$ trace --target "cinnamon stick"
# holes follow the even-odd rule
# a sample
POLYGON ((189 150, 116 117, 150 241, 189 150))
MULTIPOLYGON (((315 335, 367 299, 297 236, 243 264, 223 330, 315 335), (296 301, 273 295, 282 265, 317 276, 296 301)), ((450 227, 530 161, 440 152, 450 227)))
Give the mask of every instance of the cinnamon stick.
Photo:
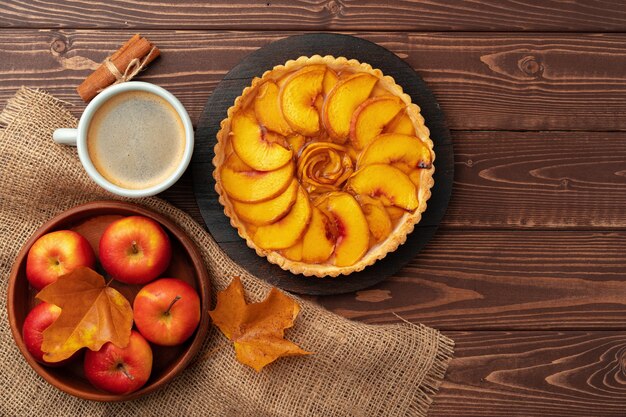
POLYGON ((85 102, 89 101, 105 88, 115 83, 131 80, 133 76, 160 55, 160 51, 147 39, 136 34, 114 53, 77 87, 78 93, 85 102), (109 64, 105 63, 108 59, 109 64), (109 67, 112 64, 114 68, 109 67))

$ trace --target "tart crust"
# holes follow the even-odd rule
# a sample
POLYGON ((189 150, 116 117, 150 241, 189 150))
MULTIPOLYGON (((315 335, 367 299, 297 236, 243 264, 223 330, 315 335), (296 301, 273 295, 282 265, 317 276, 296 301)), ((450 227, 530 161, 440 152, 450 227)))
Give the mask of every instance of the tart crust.
POLYGON ((215 155, 212 161, 214 166, 213 175, 216 182, 215 189, 219 196, 219 201, 230 220, 230 224, 237 229, 239 236, 244 239, 249 247, 255 250, 258 255, 292 273, 320 277, 334 277, 360 271, 394 251, 406 241, 408 235, 420 221, 422 214, 426 209, 434 182, 433 178, 435 155, 429 129, 427 128, 419 106, 411 102, 410 96, 404 92, 391 76, 385 75, 378 69, 374 69, 371 65, 343 57, 339 57, 314 55, 310 57, 302 56, 295 60, 290 60, 267 71, 260 78, 255 76, 250 86, 246 87, 227 112, 227 117, 221 122, 214 151, 215 155), (406 104, 406 112, 413 124, 416 136, 430 148, 433 163, 430 168, 420 170, 420 183, 418 193, 418 206, 414 211, 403 214, 390 234, 386 239, 370 248, 362 258, 352 265, 341 267, 330 264, 314 264, 290 260, 274 250, 266 250, 257 246, 249 235, 233 208, 232 202, 221 186, 220 169, 233 147, 229 142, 229 134, 231 130, 231 122, 233 115, 241 109, 248 106, 256 94, 252 94, 266 80, 277 80, 286 74, 298 70, 305 65, 324 64, 332 69, 344 69, 348 67, 353 71, 371 74, 378 78, 381 85, 406 104))

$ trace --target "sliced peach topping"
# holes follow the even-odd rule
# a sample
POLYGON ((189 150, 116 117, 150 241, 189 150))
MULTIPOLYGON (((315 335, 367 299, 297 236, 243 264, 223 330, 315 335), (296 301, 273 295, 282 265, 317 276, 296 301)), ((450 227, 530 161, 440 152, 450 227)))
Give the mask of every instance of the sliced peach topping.
POLYGON ((263 249, 272 250, 285 249, 294 245, 301 237, 308 225, 311 217, 311 206, 306 192, 300 186, 297 193, 296 201, 287 215, 278 221, 269 225, 258 227, 252 238, 256 245, 263 249))
POLYGON ((220 172, 221 178, 221 184, 224 190, 232 199, 244 202, 258 202, 271 199, 283 192, 290 185, 294 172, 294 165, 291 161, 275 171, 258 171, 245 164, 237 155, 236 153, 232 153, 223 164, 220 172))
POLYGON ((322 94, 321 94, 317 96, 314 102, 314 106, 320 116, 322 115, 323 108, 324 98, 322 94))
POLYGON ((317 96, 314 103, 315 108, 317 109, 320 116, 322 116, 324 102, 329 93, 332 89, 336 85, 338 81, 338 77, 336 73, 331 69, 327 67, 322 84, 322 93, 317 96))
POLYGON ((323 81, 323 91, 324 97, 327 97, 332 89, 334 88, 337 83, 339 79, 337 73, 333 70, 331 68, 327 68, 323 81))
POLYGON ((325 128, 336 143, 343 143, 348 139, 350 130, 350 122, 353 114, 357 107, 367 99, 378 80, 378 78, 370 74, 364 73, 358 73, 352 75, 345 79, 338 82, 330 92, 325 101, 322 113, 325 128))
POLYGON ((285 257, 291 260, 309 263, 324 263, 333 253, 335 245, 334 236, 330 230, 331 226, 330 221, 318 208, 313 206, 310 224, 303 236, 297 243, 290 247, 282 250, 280 253, 285 257))
POLYGON ((396 222, 398 220, 407 213, 407 211, 401 208, 394 206, 386 206, 385 208, 392 222, 396 222))
POLYGON ((292 246, 287 248, 280 251, 281 254, 286 258, 297 262, 302 261, 303 248, 303 244, 302 240, 297 242, 292 246))
POLYGON ((394 96, 382 96, 368 99, 359 106, 355 111, 352 117, 350 127, 350 139, 353 146, 356 150, 361 150, 374 140, 383 130, 386 125, 405 107, 400 99, 394 96))
POLYGON ((279 88, 277 84, 270 80, 262 84, 259 89, 254 101, 254 111, 259 122, 267 129, 285 136, 291 135, 293 131, 285 119, 280 106, 279 97, 279 88))
POLYGON ((249 113, 239 113, 233 116, 231 127, 231 142, 235 151, 245 164, 256 170, 263 171, 271 171, 277 169, 286 164, 292 159, 292 152, 283 136, 266 130, 259 125, 253 114, 249 113))
POLYGON ((383 204, 378 200, 368 196, 358 195, 356 197, 360 204, 369 226, 370 233, 374 239, 375 243, 379 243, 388 237, 393 228, 392 220, 391 219, 383 204))
POLYGON ((291 183, 286 190, 277 196, 269 200, 253 203, 246 203, 233 200, 233 207, 239 218, 244 221, 259 226, 267 225, 277 221, 283 217, 289 212, 296 200, 299 185, 296 179, 293 179, 291 183))
POLYGON ((305 136, 314 136, 320 131, 319 114, 315 106, 315 100, 322 91, 322 84, 326 68, 324 65, 312 65, 304 67, 293 74, 287 79, 280 92, 280 102, 282 111, 286 120, 293 130, 305 136))
POLYGON ((370 97, 380 97, 384 96, 393 97, 397 97, 392 94, 387 89, 383 87, 379 84, 377 84, 373 89, 370 95, 370 97))
POLYGON ((430 168, 432 164, 432 158, 430 150, 427 145, 415 136, 411 136, 391 133, 377 136, 361 154, 357 160, 357 168, 374 164, 390 164, 402 170, 403 172, 408 173, 415 169, 424 168, 430 168))
POLYGON ((333 254, 335 247, 335 237, 332 230, 333 226, 330 220, 321 210, 316 207, 312 207, 312 214, 310 223, 301 240, 302 245, 301 260, 308 263, 321 263, 327 260, 333 254))
POLYGON ((315 205, 330 219, 334 229, 336 241, 334 253, 334 265, 341 267, 346 266, 350 266, 362 258, 369 248, 369 226, 361 208, 353 196, 345 192, 332 192, 315 201, 315 205))
POLYGON ((422 170, 412 170, 408 175, 410 180, 411 180, 418 190, 420 189, 421 177, 422 170))
POLYGON ((347 187, 356 194, 366 195, 380 200, 385 206, 394 205, 411 211, 416 209, 418 205, 417 192, 416 188, 407 175, 397 168, 388 165, 380 164, 368 165, 357 170, 353 176, 349 179, 347 187))
POLYGON ((294 154, 298 154, 298 153, 303 146, 304 146, 306 139, 305 137, 299 134, 294 134, 292 135, 287 137, 286 139, 289 144, 290 147, 294 153, 294 154))
POLYGON ((383 133, 395 133, 409 135, 415 135, 415 127, 411 119, 408 115, 405 111, 401 112, 384 128, 383 133))

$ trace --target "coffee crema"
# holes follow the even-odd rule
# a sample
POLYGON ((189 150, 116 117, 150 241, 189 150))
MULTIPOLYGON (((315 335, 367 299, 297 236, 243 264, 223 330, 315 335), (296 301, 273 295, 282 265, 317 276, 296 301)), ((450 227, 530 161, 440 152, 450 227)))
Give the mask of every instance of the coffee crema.
POLYGON ((186 143, 185 130, 182 119, 170 103, 156 94, 142 91, 127 91, 114 96, 96 110, 90 122, 87 137, 87 147, 89 156, 96 170, 109 182, 126 189, 146 189, 160 184, 173 174, 183 158, 186 143))

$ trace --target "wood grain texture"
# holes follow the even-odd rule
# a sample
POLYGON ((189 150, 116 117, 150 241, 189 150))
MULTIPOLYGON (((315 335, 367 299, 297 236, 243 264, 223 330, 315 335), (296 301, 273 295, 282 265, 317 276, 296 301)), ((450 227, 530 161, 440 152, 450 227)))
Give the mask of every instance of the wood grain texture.
MULTIPOLYGON (((198 0, 139 3, 129 0, 90 2, 86 0, 10 0, 0 2, 0 108, 20 85, 44 88, 72 105, 77 116, 85 107, 73 90, 104 58, 139 30, 163 49, 163 56, 139 78, 161 85, 178 95, 196 123, 211 92, 228 71, 246 55, 275 40, 303 31, 350 31, 390 49, 416 69, 435 94, 453 131, 456 173, 453 195, 443 226, 422 253, 391 279, 351 295, 308 297, 340 315, 370 323, 399 322, 399 317, 441 328, 457 342, 455 355, 429 416, 624 416, 626 407, 626 338, 624 332, 626 313, 626 238, 625 135, 626 127, 626 9, 623 2, 608 0, 471 0, 450 2, 422 1, 283 0, 254 3, 198 0)), ((203 222, 192 192, 191 171, 161 196, 203 222)))
POLYGON ((505 332, 447 332, 456 342, 455 358, 451 363, 441 388, 428 415, 434 417, 493 417, 498 416, 521 417, 610 417, 623 417, 626 407, 626 335, 623 331, 609 332, 505 332))
POLYGON ((606 229, 613 230, 626 228, 626 133, 570 132, 454 132, 453 137, 455 152, 455 181, 452 198, 442 225, 451 228, 572 229, 606 229))
POLYGON ((626 27, 626 13, 618 2, 597 0, 582 1, 532 0, 519 0, 411 1, 388 2, 347 0, 284 0, 259 2, 194 0, 183 4, 173 1, 153 1, 148 5, 127 0, 118 0, 107 2, 93 2, 86 0, 8 0, 0 3, 0 27, 25 27, 48 28, 52 27, 91 28, 161 28, 259 30, 374 30, 408 31, 623 31, 626 27))
POLYGON ((626 282, 623 278, 626 267, 626 232, 460 231, 440 230, 418 256, 396 275, 373 287, 350 294, 321 297, 316 300, 323 306, 343 316, 372 323, 395 322, 399 317, 445 330, 492 329, 508 330, 513 329, 577 329, 624 329, 626 313, 626 282))
MULTIPOLYGON (((388 48, 412 66, 422 77, 434 93, 444 112, 451 130, 562 130, 605 131, 626 130, 626 81, 623 64, 626 59, 626 34, 544 34, 540 36, 509 33, 358 33, 354 33, 388 48)), ((0 43, 0 107, 22 85, 45 88, 56 96, 73 104, 77 115, 84 107, 74 88, 108 55, 132 35, 135 31, 69 30, 7 30, 0 43)), ((286 37, 293 33, 170 31, 141 31, 161 49, 163 56, 153 63, 139 79, 162 85, 179 97, 196 123, 212 89, 245 55, 272 41, 286 37)))

